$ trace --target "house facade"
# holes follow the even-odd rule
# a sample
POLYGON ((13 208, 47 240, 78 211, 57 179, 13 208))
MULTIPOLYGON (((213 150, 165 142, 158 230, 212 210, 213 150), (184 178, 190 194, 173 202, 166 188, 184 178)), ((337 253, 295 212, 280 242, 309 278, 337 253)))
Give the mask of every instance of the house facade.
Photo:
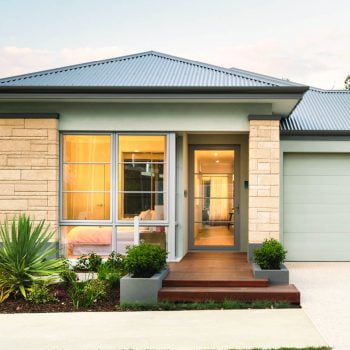
POLYGON ((188 251, 234 251, 249 252, 266 238, 275 237, 286 246, 290 261, 350 261, 350 93, 345 91, 327 91, 237 69, 228 69, 154 52, 138 54, 7 78, 0 80, 0 220, 22 212, 28 213, 37 220, 46 219, 56 231, 62 252, 71 259, 91 251, 107 256, 112 250, 122 253, 135 240, 135 224, 140 239, 165 247, 169 253, 169 261, 180 261, 188 251))

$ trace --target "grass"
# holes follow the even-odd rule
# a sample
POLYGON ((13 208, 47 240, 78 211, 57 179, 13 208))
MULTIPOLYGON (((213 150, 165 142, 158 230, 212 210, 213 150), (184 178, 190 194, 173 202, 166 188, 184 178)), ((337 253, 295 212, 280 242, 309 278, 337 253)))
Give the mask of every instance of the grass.
POLYGON ((154 304, 144 303, 124 303, 116 306, 118 311, 163 311, 186 310, 219 310, 242 309, 274 309, 297 308, 298 306, 292 304, 287 302, 260 301, 250 302, 245 302, 234 300, 226 300, 221 302, 214 301, 196 302, 171 302, 165 301, 154 304))

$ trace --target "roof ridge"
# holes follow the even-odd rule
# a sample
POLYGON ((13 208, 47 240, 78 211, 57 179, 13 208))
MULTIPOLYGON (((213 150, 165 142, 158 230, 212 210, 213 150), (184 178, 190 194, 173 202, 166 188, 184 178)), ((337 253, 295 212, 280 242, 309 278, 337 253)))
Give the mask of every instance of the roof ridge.
POLYGON ((350 90, 342 89, 325 89, 314 87, 310 87, 309 90, 322 93, 343 93, 350 94, 350 90))
POLYGON ((263 79, 267 79, 272 81, 275 82, 279 82, 285 84, 289 86, 305 86, 305 84, 303 84, 280 78, 264 74, 254 72, 238 68, 233 67, 229 69, 231 69, 235 71, 237 71, 253 76, 259 77, 263 79))
POLYGON ((185 63, 199 66, 204 68, 211 69, 217 71, 226 73, 231 75, 240 76, 246 79, 250 79, 254 81, 260 81, 258 82, 268 83, 272 84, 272 83, 257 79, 256 77, 252 76, 247 77, 242 74, 242 75, 236 74, 238 73, 233 72, 231 68, 227 68, 195 60, 188 59, 177 56, 167 54, 155 51, 148 51, 151 53, 160 57, 166 58, 174 60, 185 63))

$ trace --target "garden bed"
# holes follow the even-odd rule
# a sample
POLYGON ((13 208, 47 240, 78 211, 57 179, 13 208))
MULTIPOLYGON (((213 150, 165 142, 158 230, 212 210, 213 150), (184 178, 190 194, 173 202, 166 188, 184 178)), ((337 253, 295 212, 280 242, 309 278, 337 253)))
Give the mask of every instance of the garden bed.
POLYGON ((218 310, 241 309, 268 309, 297 308, 297 306, 284 302, 257 301, 248 303, 234 300, 228 300, 221 302, 210 301, 202 302, 190 302, 186 303, 170 302, 161 302, 154 304, 131 303, 119 305, 119 288, 111 288, 107 289, 106 299, 96 301, 91 307, 82 307, 76 308, 68 296, 67 291, 63 285, 55 285, 50 287, 51 293, 59 300, 54 302, 49 302, 41 304, 37 304, 27 301, 20 296, 16 298, 11 297, 0 304, 0 313, 45 313, 68 312, 116 312, 139 311, 169 311, 192 310, 218 310))
POLYGON ((105 312, 116 311, 116 305, 119 298, 119 288, 110 288, 106 290, 106 299, 96 301, 91 307, 83 307, 75 308, 71 300, 67 294, 67 290, 61 285, 50 286, 52 295, 56 297, 58 301, 39 304, 32 303, 24 299, 20 295, 16 298, 11 297, 2 303, 0 303, 0 313, 42 313, 65 312, 105 312))

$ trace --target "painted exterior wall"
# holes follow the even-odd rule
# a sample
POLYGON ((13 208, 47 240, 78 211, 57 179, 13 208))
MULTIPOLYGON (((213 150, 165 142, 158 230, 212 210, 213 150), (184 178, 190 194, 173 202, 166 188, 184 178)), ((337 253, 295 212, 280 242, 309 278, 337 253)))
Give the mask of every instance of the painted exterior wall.
POLYGON ((188 134, 184 133, 180 136, 179 134, 177 137, 177 146, 176 169, 176 257, 179 258, 183 257, 188 251, 188 181, 188 134))
POLYGON ((8 103, 0 104, 0 112, 55 112, 60 113, 59 130, 74 130, 135 131, 183 131, 190 132, 217 131, 248 132, 249 126, 247 115, 252 114, 271 114, 272 104, 212 103, 102 103, 50 103, 38 102, 36 103, 8 103))
POLYGON ((6 217, 10 218, 21 213, 26 213, 38 220, 44 219, 50 224, 52 229, 56 230, 58 225, 58 169, 59 165, 58 146, 58 119, 0 119, 0 220, 3 221, 6 217))

